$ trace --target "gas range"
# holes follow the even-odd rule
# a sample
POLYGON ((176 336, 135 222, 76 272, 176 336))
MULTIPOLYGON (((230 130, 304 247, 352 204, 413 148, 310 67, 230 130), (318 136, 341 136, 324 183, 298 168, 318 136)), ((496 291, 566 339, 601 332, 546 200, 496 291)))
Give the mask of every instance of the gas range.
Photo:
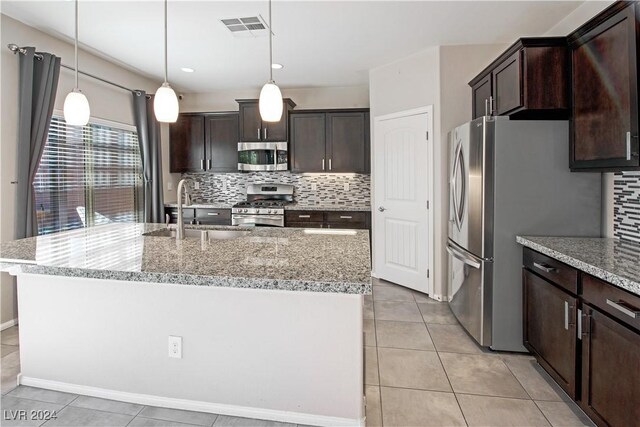
POLYGON ((286 184, 252 184, 247 187, 247 200, 236 204, 232 208, 232 224, 246 226, 269 226, 284 227, 284 206, 293 202, 293 194, 294 186, 286 184))

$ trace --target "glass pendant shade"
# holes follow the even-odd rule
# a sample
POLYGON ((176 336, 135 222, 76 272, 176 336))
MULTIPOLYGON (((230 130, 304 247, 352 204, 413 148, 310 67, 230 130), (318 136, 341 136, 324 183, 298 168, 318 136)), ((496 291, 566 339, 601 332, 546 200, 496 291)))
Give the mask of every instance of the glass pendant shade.
POLYGON ((77 126, 83 126, 88 123, 90 116, 90 107, 87 98, 79 89, 75 89, 66 96, 63 109, 64 114, 64 118, 67 124, 77 126))
POLYGON ((276 122, 280 121, 283 113, 283 100, 281 92, 278 86, 272 81, 265 83, 260 93, 259 102, 259 109, 262 120, 269 122, 276 122))
POLYGON ((177 121, 179 110, 178 98, 177 98, 176 94, 169 84, 166 81, 157 91, 154 98, 154 110, 156 118, 159 122, 173 123, 177 121))

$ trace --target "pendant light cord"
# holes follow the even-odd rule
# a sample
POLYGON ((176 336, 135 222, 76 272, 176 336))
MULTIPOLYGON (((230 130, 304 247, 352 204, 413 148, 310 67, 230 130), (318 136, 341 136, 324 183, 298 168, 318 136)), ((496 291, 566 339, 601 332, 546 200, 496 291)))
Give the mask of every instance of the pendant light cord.
POLYGON ((167 39, 168 25, 168 17, 167 19, 168 11, 168 0, 165 0, 164 5, 164 82, 167 83, 168 81, 168 49, 167 45, 168 45, 167 39))
POLYGON ((78 6, 79 0, 75 0, 75 40, 74 44, 75 62, 75 89, 77 92, 78 88, 78 35, 79 19, 78 6))
POLYGON ((270 78, 270 82, 273 82, 273 62, 272 55, 273 57, 272 44, 272 39, 273 35, 272 28, 272 2, 273 1, 269 0, 269 11, 268 9, 269 15, 269 62, 270 78))

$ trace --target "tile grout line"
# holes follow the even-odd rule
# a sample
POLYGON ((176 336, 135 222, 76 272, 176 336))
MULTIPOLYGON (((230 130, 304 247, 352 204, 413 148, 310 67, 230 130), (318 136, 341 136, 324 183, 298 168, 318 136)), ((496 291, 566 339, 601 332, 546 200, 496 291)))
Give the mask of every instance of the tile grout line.
MULTIPOLYGON (((448 373, 445 368, 440 356, 440 352, 436 349, 436 353, 439 361, 444 372, 452 392, 464 421, 467 426, 469 425, 463 410, 459 402, 458 397, 452 384, 449 377, 448 373)), ((425 321, 425 323, 425 328, 427 325, 425 321)), ((434 342, 434 346, 435 348, 435 344, 434 342)), ((427 329, 428 331, 428 326, 427 329)))
MULTIPOLYGON (((376 322, 375 307, 375 303, 374 290, 372 286, 372 303, 373 319, 376 342, 375 344, 376 352, 376 362, 378 374, 378 393, 379 397, 380 417, 380 426, 384 427, 384 418, 382 400, 381 384, 380 363, 380 358, 378 348, 378 342, 376 322)), ((366 424, 366 405, 365 407, 365 426, 366 424)), ((366 402, 366 396, 365 399, 366 402)))

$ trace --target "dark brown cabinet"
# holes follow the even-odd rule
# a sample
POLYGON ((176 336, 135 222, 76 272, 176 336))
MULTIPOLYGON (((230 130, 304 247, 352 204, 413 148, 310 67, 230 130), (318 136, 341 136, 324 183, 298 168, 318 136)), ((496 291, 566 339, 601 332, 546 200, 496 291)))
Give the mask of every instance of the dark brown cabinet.
POLYGON ((570 397, 576 398, 576 323, 577 299, 553 284, 525 269, 523 273, 524 319, 524 346, 537 356, 539 362, 570 397))
POLYGON ((170 173, 198 172, 237 172, 238 113, 231 113, 197 113, 181 114, 176 123, 170 126, 170 173))
POLYGON ((366 173, 370 172, 370 147, 369 110, 333 110, 296 112, 291 114, 290 147, 292 172, 366 173))
POLYGON ((240 99, 236 100, 239 104, 239 111, 240 121, 239 128, 240 130, 239 141, 244 142, 279 142, 288 141, 288 113, 297 105, 290 99, 286 98, 282 100, 284 104, 282 119, 278 122, 263 122, 260 116, 258 99, 240 99))
POLYGON ((627 291, 525 247, 523 254, 523 305, 524 345, 532 352, 540 364, 598 426, 617 427, 637 425, 640 415, 640 296, 627 291))
POLYGON ((569 58, 566 37, 552 37, 550 38, 522 38, 517 41, 469 83, 472 89, 472 115, 473 119, 486 115, 507 115, 515 119, 567 119, 569 112, 569 58))
POLYGON ((634 2, 616 2, 612 6, 577 30, 569 36, 572 61, 572 72, 571 76, 573 99, 571 127, 571 150, 570 165, 572 170, 632 170, 640 167, 638 132, 638 44, 640 7, 634 2))
POLYGON ((640 418, 640 408, 638 404, 640 393, 640 334, 633 330, 613 320, 598 310, 585 304, 584 311, 582 350, 582 385, 581 408, 600 426, 623 427, 637 425, 640 418))
POLYGON ((204 163, 205 157, 204 130, 204 116, 198 115, 183 114, 179 116, 176 123, 170 125, 170 172, 175 173, 192 172, 203 171, 205 167, 204 163))
MULTIPOLYGON (((184 223, 194 225, 231 225, 231 209, 198 208, 183 208, 184 223)), ((165 207, 165 214, 169 216, 169 222, 173 224, 177 223, 178 209, 175 207, 165 207)))
POLYGON ((287 210, 285 213, 285 227, 313 228, 328 228, 351 229, 371 229, 371 216, 370 212, 358 211, 316 211, 300 210, 302 211, 287 210))

